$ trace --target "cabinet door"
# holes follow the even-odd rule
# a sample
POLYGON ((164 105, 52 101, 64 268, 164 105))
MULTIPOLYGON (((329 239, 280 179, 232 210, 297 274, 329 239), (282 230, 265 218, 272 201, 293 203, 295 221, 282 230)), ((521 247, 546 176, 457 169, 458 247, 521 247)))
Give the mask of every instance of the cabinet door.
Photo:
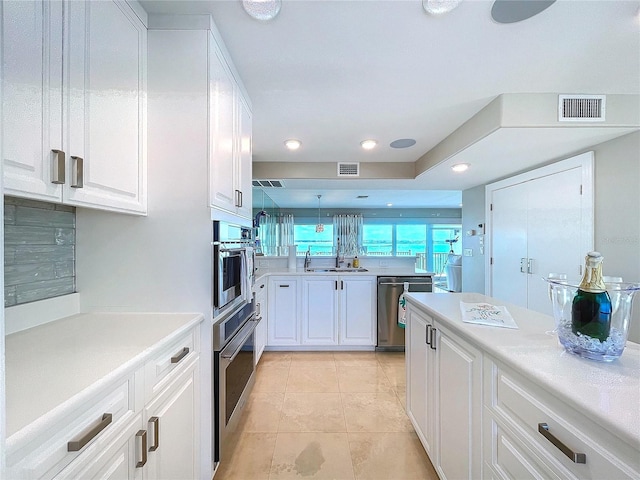
POLYGON ((256 304, 257 316, 262 318, 258 324, 255 331, 255 347, 256 351, 255 358, 255 363, 258 363, 266 346, 268 337, 268 308, 267 301, 266 282, 262 281, 260 285, 257 285, 256 300, 256 304))
MULTIPOLYGON (((210 206, 235 213, 238 201, 234 179, 234 133, 235 129, 234 114, 235 97, 234 83, 226 63, 210 34, 209 94, 210 126, 210 158, 209 162, 210 190, 210 206)), ((248 201, 248 208, 252 207, 248 201)))
POLYGON ((238 137, 237 142, 236 188, 240 193, 237 214, 248 219, 252 218, 252 119, 250 110, 238 92, 237 101, 239 114, 238 137))
POLYGON ((62 151, 62 2, 44 1, 5 1, 2 6, 2 71, 3 78, 1 127, 3 143, 4 193, 47 201, 61 201, 62 185, 52 183, 53 162, 57 158, 52 149, 62 151))
POLYGON ((407 384, 406 405, 407 413, 426 452, 433 459, 435 454, 434 433, 434 390, 436 386, 434 382, 434 353, 428 344, 433 320, 421 312, 409 307, 408 311, 406 353, 407 384))
POLYGON ((481 460, 481 431, 482 397, 481 387, 482 371, 482 353, 435 322, 436 334, 433 338, 436 348, 437 364, 436 368, 437 374, 436 384, 437 398, 436 432, 438 448, 434 465, 441 479, 455 480, 480 478, 482 469, 481 460))
POLYGON ((146 62, 146 28, 126 3, 118 0, 96 2, 69 2, 65 26, 68 35, 65 42, 68 85, 64 88, 65 99, 63 117, 68 128, 65 134, 65 149, 67 154, 68 170, 63 196, 66 202, 72 204, 135 213, 146 213, 146 181, 145 146, 146 130, 145 118, 146 62))
POLYGON ((302 343, 306 345, 336 345, 338 337, 337 326, 338 313, 337 294, 340 283, 339 276, 310 276, 302 280, 302 343))
POLYGON ((185 368, 185 372, 152 400, 146 407, 144 417, 146 422, 148 447, 146 472, 144 477, 158 479, 199 478, 198 459, 197 448, 199 435, 197 430, 196 389, 198 370, 196 362, 185 368))
POLYGON ((376 277, 340 277, 340 292, 340 345, 375 345, 376 320, 377 316, 376 307, 376 277))
POLYGON ((268 325, 268 346, 276 346, 300 345, 300 329, 298 301, 299 296, 298 287, 298 279, 290 277, 274 277, 269 280, 268 293, 268 316, 269 320, 268 325))

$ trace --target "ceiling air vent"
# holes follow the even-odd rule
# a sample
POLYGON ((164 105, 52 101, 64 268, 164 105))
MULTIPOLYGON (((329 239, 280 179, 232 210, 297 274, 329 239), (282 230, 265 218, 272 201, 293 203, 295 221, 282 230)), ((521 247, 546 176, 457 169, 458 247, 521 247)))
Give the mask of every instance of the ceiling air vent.
POLYGON ((338 177, 359 177, 359 163, 337 163, 338 167, 337 174, 338 177))
POLYGON ((559 95, 559 121, 588 122, 600 122, 605 120, 605 95, 559 95))
POLYGON ((284 182, 281 180, 253 180, 251 184, 255 187, 278 188, 284 188, 284 182))

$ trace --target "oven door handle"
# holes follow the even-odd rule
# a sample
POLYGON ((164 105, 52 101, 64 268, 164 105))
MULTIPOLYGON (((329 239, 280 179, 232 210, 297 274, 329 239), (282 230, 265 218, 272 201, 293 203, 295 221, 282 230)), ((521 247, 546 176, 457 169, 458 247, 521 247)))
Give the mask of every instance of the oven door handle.
POLYGON ((227 360, 231 363, 239 353, 247 338, 252 334, 256 327, 258 322, 255 319, 255 312, 240 330, 220 353, 220 358, 227 360), (224 353, 230 350, 234 353, 224 353))

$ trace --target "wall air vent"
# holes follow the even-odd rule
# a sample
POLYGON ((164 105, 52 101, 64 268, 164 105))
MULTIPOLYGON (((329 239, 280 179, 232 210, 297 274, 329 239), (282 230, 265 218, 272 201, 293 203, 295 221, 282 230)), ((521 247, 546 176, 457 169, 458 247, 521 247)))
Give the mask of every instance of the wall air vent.
POLYGON ((253 180, 251 184, 255 187, 274 188, 284 188, 284 182, 281 180, 253 180))
POLYGON ((337 177, 359 177, 359 163, 337 163, 337 177))
POLYGON ((605 105, 606 95, 559 95, 558 121, 585 122, 601 122, 605 120, 605 105))

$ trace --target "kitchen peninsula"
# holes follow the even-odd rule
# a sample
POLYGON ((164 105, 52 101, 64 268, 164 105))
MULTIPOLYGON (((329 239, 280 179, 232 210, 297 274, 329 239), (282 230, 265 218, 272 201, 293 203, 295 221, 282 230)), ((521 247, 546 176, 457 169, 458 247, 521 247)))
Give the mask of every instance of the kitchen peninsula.
POLYGON ((566 353, 558 342, 551 317, 512 305, 476 293, 446 294, 410 293, 408 297, 407 346, 407 412, 424 446, 441 478, 502 478, 532 476, 569 478, 639 478, 640 472, 640 345, 629 342, 621 358, 611 363, 599 363, 566 353), (482 302, 506 306, 518 326, 518 330, 462 323, 460 301, 469 303, 482 302))

